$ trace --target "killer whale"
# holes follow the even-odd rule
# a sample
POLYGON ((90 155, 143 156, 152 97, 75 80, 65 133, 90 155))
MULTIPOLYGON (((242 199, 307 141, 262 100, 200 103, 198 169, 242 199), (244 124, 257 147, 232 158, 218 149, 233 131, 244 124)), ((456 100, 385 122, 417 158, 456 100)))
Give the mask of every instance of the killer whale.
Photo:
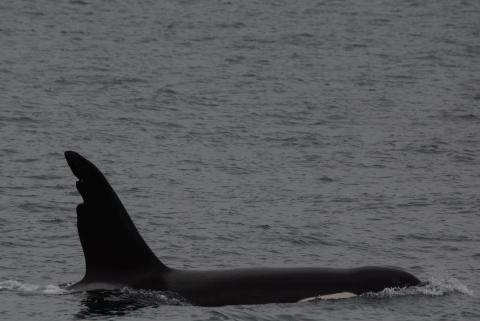
POLYGON ((419 280, 411 274, 398 268, 386 267, 365 267, 346 269, 320 268, 248 268, 224 270, 196 271, 181 270, 168 267, 159 260, 140 235, 129 215, 115 192, 99 169, 92 163, 76 152, 66 150, 65 157, 73 173, 78 179, 76 186, 83 200, 77 207, 77 228, 85 259, 85 275, 81 280, 68 288, 74 291, 113 290, 125 287, 165 291, 178 295, 195 305, 210 306, 245 304, 290 303, 297 302, 310 298, 340 294, 346 296, 380 291, 386 288, 415 286, 420 284, 419 280))

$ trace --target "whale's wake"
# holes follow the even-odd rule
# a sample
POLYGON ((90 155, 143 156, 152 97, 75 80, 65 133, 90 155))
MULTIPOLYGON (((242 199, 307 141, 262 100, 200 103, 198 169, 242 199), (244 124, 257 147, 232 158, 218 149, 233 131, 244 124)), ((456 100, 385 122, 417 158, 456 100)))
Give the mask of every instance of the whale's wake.
POLYGON ((15 280, 5 280, 0 282, 0 291, 11 291, 23 293, 52 294, 62 294, 69 293, 69 290, 64 289, 60 286, 51 284, 43 285, 33 284, 22 282, 15 280))
POLYGON ((467 286, 463 284, 458 280, 454 278, 450 278, 442 279, 433 278, 421 286, 417 286, 405 288, 388 288, 376 293, 367 293, 362 295, 363 297, 372 298, 376 298, 380 299, 387 298, 402 296, 423 295, 426 296, 442 296, 457 293, 472 296, 473 292, 467 286))

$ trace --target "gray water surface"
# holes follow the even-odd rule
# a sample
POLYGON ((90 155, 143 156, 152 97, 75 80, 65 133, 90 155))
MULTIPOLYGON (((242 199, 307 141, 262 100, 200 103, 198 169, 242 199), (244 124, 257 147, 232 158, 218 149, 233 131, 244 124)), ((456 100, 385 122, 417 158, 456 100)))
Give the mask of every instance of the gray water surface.
POLYGON ((4 1, 0 3, 0 320, 230 320, 478 320, 480 316, 480 193, 480 2, 476 1, 167 1, 4 1), (402 267, 432 284, 425 287, 342 300, 292 304, 203 308, 180 304, 160 293, 126 290, 116 295, 101 297, 80 293, 65 293, 57 285, 80 280, 84 271, 83 256, 76 230, 76 204, 81 201, 62 153, 68 149, 79 151, 102 169, 121 198, 145 240, 164 263, 174 268, 207 269, 260 266, 307 266, 350 267, 366 265, 390 265, 402 267))

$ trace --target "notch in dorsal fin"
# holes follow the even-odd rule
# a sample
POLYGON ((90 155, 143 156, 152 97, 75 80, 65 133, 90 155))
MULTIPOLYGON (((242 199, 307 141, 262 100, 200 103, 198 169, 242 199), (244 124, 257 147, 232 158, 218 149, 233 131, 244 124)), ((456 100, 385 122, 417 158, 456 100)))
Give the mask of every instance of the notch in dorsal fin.
POLYGON ((75 176, 79 179, 76 184, 77 188, 85 203, 77 205, 77 227, 86 262, 86 271, 84 280, 109 279, 115 279, 119 274, 140 269, 147 269, 153 267, 167 269, 154 254, 140 235, 117 195, 104 176, 96 166, 76 152, 66 151, 65 155, 67 162, 75 176))

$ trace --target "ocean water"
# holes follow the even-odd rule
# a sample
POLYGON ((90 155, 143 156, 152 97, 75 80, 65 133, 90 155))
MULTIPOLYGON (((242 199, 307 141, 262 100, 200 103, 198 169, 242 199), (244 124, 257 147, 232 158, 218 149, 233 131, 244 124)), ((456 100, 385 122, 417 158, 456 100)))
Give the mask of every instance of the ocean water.
POLYGON ((386 1, 252 1, 206 0, 160 1, 88 0, 54 1, 3 0, 0 9, 0 320, 480 320, 480 1, 386 1), (404 268, 430 284, 415 289, 391 290, 349 299, 283 304, 205 308, 192 306, 158 292, 125 290, 106 294, 68 293, 58 285, 79 280, 84 272, 84 260, 77 234, 75 207, 81 200, 74 186, 75 180, 63 157, 64 150, 75 150, 95 162, 110 180, 147 243, 166 265, 177 268, 206 269, 261 266, 355 267, 365 265, 392 265, 404 268))

